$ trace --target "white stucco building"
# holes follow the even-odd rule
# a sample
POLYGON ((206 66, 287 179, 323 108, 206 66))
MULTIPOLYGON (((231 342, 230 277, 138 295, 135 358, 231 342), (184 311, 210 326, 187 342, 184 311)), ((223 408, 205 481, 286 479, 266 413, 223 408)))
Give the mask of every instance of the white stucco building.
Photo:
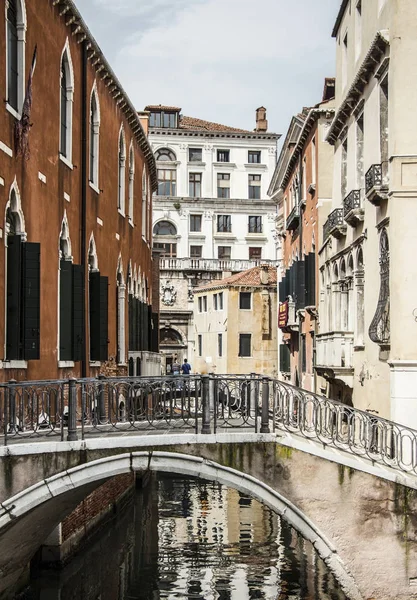
POLYGON ((320 250, 321 287, 320 296, 320 334, 317 339, 317 362, 319 373, 331 383, 330 395, 343 400, 351 398, 355 406, 417 428, 417 265, 416 256, 417 198, 417 87, 412 76, 417 52, 417 5, 415 0, 343 0, 333 32, 336 42, 337 69, 336 86, 336 114, 326 139, 334 146, 334 168, 332 208, 323 230, 323 244, 320 250))
POLYGON ((252 132, 181 115, 181 108, 157 105, 144 108, 149 117, 149 139, 157 161, 158 177, 158 192, 153 201, 153 224, 154 246, 161 250, 161 351, 165 354, 168 367, 175 354, 179 360, 186 357, 193 362, 196 338, 193 317, 193 289, 203 281, 220 278, 224 275, 241 271, 262 263, 276 260, 275 228, 276 204, 267 197, 268 186, 275 167, 278 135, 267 131, 266 110, 261 106, 256 112, 256 128, 252 132))

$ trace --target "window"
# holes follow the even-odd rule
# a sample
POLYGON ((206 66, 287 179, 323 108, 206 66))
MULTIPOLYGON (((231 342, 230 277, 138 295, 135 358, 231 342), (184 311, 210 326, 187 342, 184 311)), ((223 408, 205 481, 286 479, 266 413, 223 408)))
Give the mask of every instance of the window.
POLYGON ((230 174, 226 173, 217 173, 217 198, 230 198, 230 174))
POLYGON ((302 363, 301 367, 302 373, 306 373, 307 371, 307 358, 306 353, 307 355, 306 344, 306 334, 302 334, 301 337, 301 363, 302 363))
POLYGON ((177 235, 177 230, 176 226, 172 223, 168 221, 160 221, 154 225, 153 234, 157 236, 173 236, 177 235))
POLYGON ((168 148, 161 148, 155 152, 155 160, 162 162, 175 162, 177 159, 173 151, 168 148))
POLYGON ((218 215, 217 218, 217 232, 222 233, 230 233, 232 229, 231 228, 231 215, 218 215))
POLYGON ((151 112, 150 117, 150 127, 163 128, 177 128, 177 112, 168 112, 162 111, 160 112, 151 112))
POLYGON ((261 151, 248 151, 248 163, 253 164, 260 164, 261 162, 261 151))
POLYGON ((201 313, 202 311, 202 298, 200 295, 198 298, 198 312, 201 313))
POLYGON ((190 215, 190 232, 201 232, 202 224, 202 216, 200 215, 190 215))
POLYGON ((203 311, 206 312, 207 312, 207 296, 203 296, 203 311))
POLYGON ((108 277, 101 276, 99 271, 92 271, 89 277, 89 292, 90 352, 90 360, 95 361, 106 361, 108 357, 108 277))
POLYGON ((6 61, 7 67, 6 74, 7 96, 7 104, 17 113, 22 109, 24 98, 25 49, 25 38, 26 32, 25 11, 22 5, 22 0, 8 0, 6 18, 7 40, 6 50, 7 54, 6 61))
POLYGON ((216 312, 218 309, 218 294, 214 294, 213 297, 213 307, 216 312))
POLYGON ((63 53, 61 63, 60 96, 60 147, 59 145, 60 154, 71 162, 72 152, 72 118, 73 96, 73 75, 69 51, 69 47, 66 47, 63 53))
POLYGON ((217 150, 217 162, 226 162, 226 163, 230 162, 230 150, 217 150))
POLYGON ((360 189, 364 187, 363 181, 364 171, 364 162, 363 158, 364 143, 364 117, 363 113, 357 118, 356 125, 356 179, 357 189, 360 189))
POLYGON ((260 199, 261 195, 261 175, 250 175, 248 176, 249 180, 248 182, 249 184, 249 199, 260 199))
POLYGON ((219 310, 223 310, 223 292, 221 292, 218 294, 219 304, 219 310))
POLYGON ((222 259, 226 260, 231 259, 231 246, 219 246, 218 249, 218 259, 222 259))
POLYGON ((240 292, 239 297, 239 308, 245 310, 250 310, 251 308, 251 296, 252 296, 251 292, 240 292))
POLYGON ((362 26, 362 0, 357 0, 356 4, 355 17, 355 56, 356 60, 359 58, 361 50, 362 26))
POLYGON ((254 233, 258 234, 262 233, 262 216, 249 216, 248 221, 248 232, 250 233, 254 233))
POLYGON ((201 258, 202 256, 202 246, 200 245, 191 245, 190 248, 190 257, 193 258, 201 258))
POLYGON ((348 150, 348 142, 346 137, 342 144, 341 167, 341 182, 342 202, 346 196, 347 192, 347 172, 348 150))
POLYGON ((89 179, 92 184, 97 187, 99 179, 99 139, 100 117, 97 91, 95 85, 91 94, 90 107, 90 168, 89 179))
POLYGON ((348 36, 347 31, 343 39, 342 52, 342 89, 346 88, 347 82, 347 72, 348 50, 348 36))
POLYGON ((261 260, 262 256, 262 248, 260 247, 249 247, 249 260, 261 260))
POLYGON ((250 357, 251 355, 251 334, 239 334, 239 357, 250 357))
POLYGON ((147 178, 146 167, 144 167, 142 174, 142 196, 141 201, 142 215, 141 219, 142 219, 141 225, 142 229, 142 237, 146 239, 147 233, 147 216, 148 218, 147 211, 147 178))
POLYGON ((202 148, 189 148, 189 162, 202 162, 202 148))
POLYGON ((160 256, 166 258, 173 258, 177 257, 177 244, 175 243, 168 243, 170 242, 165 243, 157 242, 154 247, 160 251, 160 256))
POLYGON ((201 190, 202 174, 200 173, 190 173, 189 176, 189 196, 192 197, 196 197, 200 198, 201 196, 201 190))
POLYGON ((219 334, 218 335, 218 356, 221 357, 222 357, 223 353, 223 338, 221 333, 219 334))
POLYGON ((198 354, 201 358, 202 354, 202 336, 200 333, 198 336, 198 354))
POLYGON ((158 169, 158 196, 176 196, 176 170, 170 169, 158 169))
POLYGON ((316 140, 315 136, 312 140, 311 151, 311 176, 312 184, 315 185, 316 183, 316 140))
POLYGON ((133 219, 134 197, 134 187, 135 165, 133 144, 132 142, 131 145, 129 155, 129 176, 128 199, 128 211, 129 221, 133 226, 133 219))
POLYGON ((123 126, 120 131, 119 137, 118 160, 118 209, 123 215, 125 208, 125 175, 126 153, 126 148, 123 126))

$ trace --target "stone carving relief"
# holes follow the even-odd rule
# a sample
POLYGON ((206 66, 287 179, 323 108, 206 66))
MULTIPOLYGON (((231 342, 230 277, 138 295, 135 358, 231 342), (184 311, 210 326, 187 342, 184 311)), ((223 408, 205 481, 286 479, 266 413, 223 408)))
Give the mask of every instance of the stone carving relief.
POLYGON ((212 211, 205 211, 204 214, 204 218, 207 219, 212 220, 214 216, 214 212, 212 211))
POLYGON ((171 286, 169 281, 167 281, 166 284, 162 285, 161 288, 161 301, 164 305, 168 306, 172 306, 175 304, 177 296, 177 292, 172 284, 171 286))

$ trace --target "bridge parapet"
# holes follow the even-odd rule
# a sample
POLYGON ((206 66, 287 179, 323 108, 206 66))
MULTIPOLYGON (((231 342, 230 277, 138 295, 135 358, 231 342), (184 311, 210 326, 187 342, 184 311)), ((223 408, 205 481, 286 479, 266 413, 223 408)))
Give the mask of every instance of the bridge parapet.
POLYGON ((27 441, 31 438, 75 441, 102 435, 157 432, 208 434, 241 429, 255 434, 284 430, 332 447, 411 474, 417 474, 417 431, 347 405, 295 387, 287 383, 256 374, 246 375, 226 375, 211 374, 185 376, 108 378, 21 382, 13 381, 0 385, 0 425, 2 433, 0 440, 5 444, 27 441))

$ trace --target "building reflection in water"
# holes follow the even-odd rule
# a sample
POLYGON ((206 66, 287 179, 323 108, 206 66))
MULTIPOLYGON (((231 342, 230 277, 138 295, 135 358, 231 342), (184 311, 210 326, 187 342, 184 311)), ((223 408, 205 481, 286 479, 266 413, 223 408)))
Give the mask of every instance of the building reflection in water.
POLYGON ((87 549, 60 572, 34 574, 31 587, 23 598, 38 600, 73 600, 97 600, 170 600, 185 599, 218 600, 347 600, 331 573, 312 547, 300 535, 266 507, 235 490, 210 482, 180 477, 157 476, 150 473, 136 493, 130 507, 125 507, 123 517, 117 519, 92 541, 87 549))

